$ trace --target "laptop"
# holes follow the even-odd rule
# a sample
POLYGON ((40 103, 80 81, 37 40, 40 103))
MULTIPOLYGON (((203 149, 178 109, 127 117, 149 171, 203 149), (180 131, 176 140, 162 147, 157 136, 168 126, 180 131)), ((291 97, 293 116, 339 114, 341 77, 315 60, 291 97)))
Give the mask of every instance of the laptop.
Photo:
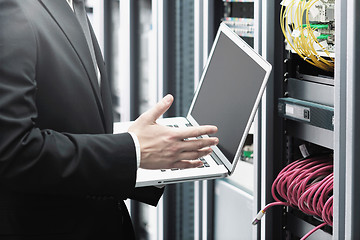
MULTIPOLYGON (((182 128, 183 127, 205 125, 214 125, 218 127, 218 132, 213 135, 219 138, 219 144, 213 147, 213 154, 200 158, 205 164, 200 168, 183 169, 151 170, 139 168, 137 174, 136 187, 151 186, 178 183, 183 182, 227 177, 233 173, 241 155, 243 147, 263 93, 272 68, 270 64, 257 53, 225 24, 221 23, 212 47, 208 60, 204 69, 197 89, 186 117, 163 118, 157 120, 158 124, 182 128)), ((114 133, 125 132, 131 123, 120 122, 114 125, 114 133)))

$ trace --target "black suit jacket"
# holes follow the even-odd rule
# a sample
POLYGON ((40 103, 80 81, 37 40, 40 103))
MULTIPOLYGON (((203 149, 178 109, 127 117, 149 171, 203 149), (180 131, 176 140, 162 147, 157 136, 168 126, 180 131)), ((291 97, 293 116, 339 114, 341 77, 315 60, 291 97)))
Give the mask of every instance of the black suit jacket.
POLYGON ((101 88, 99 85, 85 38, 79 23, 65 0, 0 0, 0 239, 40 239, 113 239, 129 239, 133 238, 131 222, 122 199, 132 198, 156 205, 163 191, 156 188, 135 189, 136 173, 136 155, 133 141, 129 133, 112 135, 112 111, 110 91, 100 50, 93 32, 92 36, 98 65, 101 73, 101 88))

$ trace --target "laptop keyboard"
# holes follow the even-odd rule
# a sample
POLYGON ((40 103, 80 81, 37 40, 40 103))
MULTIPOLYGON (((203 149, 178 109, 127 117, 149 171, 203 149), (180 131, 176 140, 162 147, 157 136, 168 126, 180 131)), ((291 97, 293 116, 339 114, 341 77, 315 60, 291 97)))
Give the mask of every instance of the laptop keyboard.
MULTIPOLYGON (((206 158, 201 157, 197 160, 201 160, 203 163, 203 165, 198 167, 199 168, 201 168, 210 167, 210 166, 205 159, 206 158)), ((168 127, 172 127, 179 128, 179 126, 175 124, 176 125, 167 125, 168 127)), ((170 171, 182 170, 184 169, 174 168, 173 168, 169 170, 172 170, 170 171)), ((188 124, 186 124, 187 127, 192 126, 189 122, 188 124)), ((167 170, 165 169, 161 169, 161 172, 165 172, 167 170)), ((198 138, 202 138, 200 135, 198 138)))
MULTIPOLYGON (((210 167, 210 166, 205 159, 201 157, 201 158, 198 159, 201 160, 203 163, 203 165, 198 167, 199 168, 203 168, 210 167)), ((172 168, 169 170, 174 171, 178 170, 182 170, 184 169, 176 168, 172 168)), ((161 169, 161 172, 165 172, 167 170, 165 169, 161 169)))
POLYGON ((203 165, 198 168, 209 167, 210 167, 210 166, 205 159, 201 157, 201 158, 198 159, 201 160, 203 163, 203 165))

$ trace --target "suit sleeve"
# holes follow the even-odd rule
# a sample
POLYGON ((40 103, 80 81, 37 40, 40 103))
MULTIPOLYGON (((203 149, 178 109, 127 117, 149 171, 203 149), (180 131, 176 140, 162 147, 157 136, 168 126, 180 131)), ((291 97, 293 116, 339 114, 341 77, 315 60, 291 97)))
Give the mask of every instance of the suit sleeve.
POLYGON ((50 129, 37 129, 35 122, 37 117, 36 98, 36 76, 37 40, 30 24, 16 1, 8 1, 0 0, 0 187, 19 192, 82 195, 92 194, 115 195, 122 198, 126 198, 133 192, 136 178, 136 160, 134 142, 128 133, 114 135, 110 134, 89 135, 59 133, 50 129))
POLYGON ((151 187, 145 187, 135 188, 135 191, 128 197, 130 198, 150 205, 155 206, 157 205, 163 193, 164 193, 165 187, 161 188, 155 187, 149 186, 151 187))

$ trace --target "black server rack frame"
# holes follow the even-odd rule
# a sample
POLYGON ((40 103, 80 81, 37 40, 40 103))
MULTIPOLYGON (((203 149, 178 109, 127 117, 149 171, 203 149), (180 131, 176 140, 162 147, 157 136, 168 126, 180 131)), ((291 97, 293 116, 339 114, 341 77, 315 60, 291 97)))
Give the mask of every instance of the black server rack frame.
MULTIPOLYGON (((283 165, 286 165, 307 155, 331 154, 333 150, 333 120, 331 119, 331 107, 333 116, 334 99, 333 95, 334 81, 334 73, 330 71, 326 71, 316 67, 308 63, 297 54, 289 50, 284 50, 283 78, 279 82, 281 86, 274 86, 282 89, 281 95, 276 98, 279 105, 284 107, 283 103, 295 103, 295 110, 299 106, 304 115, 299 117, 291 117, 284 115, 284 109, 278 108, 282 129, 279 134, 283 137, 282 155, 283 165), (326 114, 330 114, 328 121, 320 121, 315 124, 311 124, 309 119, 311 114, 316 120, 317 114, 323 114, 317 111, 307 112, 314 106, 320 104, 330 109, 326 114)), ((316 217, 305 214, 297 208, 281 207, 282 222, 280 227, 283 231, 282 236, 283 239, 298 239, 315 227, 321 224, 322 220, 316 217)), ((332 227, 326 226, 308 237, 308 239, 332 239, 332 227)), ((293 108, 289 106, 289 112, 292 114, 293 108)), ((276 212, 279 208, 274 210, 276 212)))
MULTIPOLYGON (((303 157, 303 155, 298 146, 305 146, 311 154, 333 153, 333 130, 323 128, 321 125, 315 126, 293 119, 285 118, 279 114, 277 108, 279 99, 283 98, 292 97, 306 101, 311 101, 333 107, 334 98, 332 93, 334 88, 334 73, 330 71, 325 71, 314 66, 306 62, 293 51, 289 50, 285 43, 285 39, 281 29, 277 23, 280 22, 280 5, 283 1, 278 0, 274 4, 275 26, 274 43, 272 51, 276 53, 274 59, 273 68, 274 82, 270 90, 273 95, 274 113, 272 126, 273 132, 272 138, 273 142, 271 155, 273 160, 270 166, 270 170, 267 170, 266 183, 267 201, 271 201, 270 192, 272 182, 283 168, 292 162, 303 157), (316 92, 325 92, 324 101, 317 101, 316 94, 314 99, 314 93, 308 91, 309 86, 316 92)), ((312 229, 321 223, 321 220, 303 213, 295 208, 287 207, 276 207, 267 213, 265 235, 266 239, 299 239, 312 229)), ((332 228, 327 226, 307 238, 308 239, 332 239, 332 228)))

